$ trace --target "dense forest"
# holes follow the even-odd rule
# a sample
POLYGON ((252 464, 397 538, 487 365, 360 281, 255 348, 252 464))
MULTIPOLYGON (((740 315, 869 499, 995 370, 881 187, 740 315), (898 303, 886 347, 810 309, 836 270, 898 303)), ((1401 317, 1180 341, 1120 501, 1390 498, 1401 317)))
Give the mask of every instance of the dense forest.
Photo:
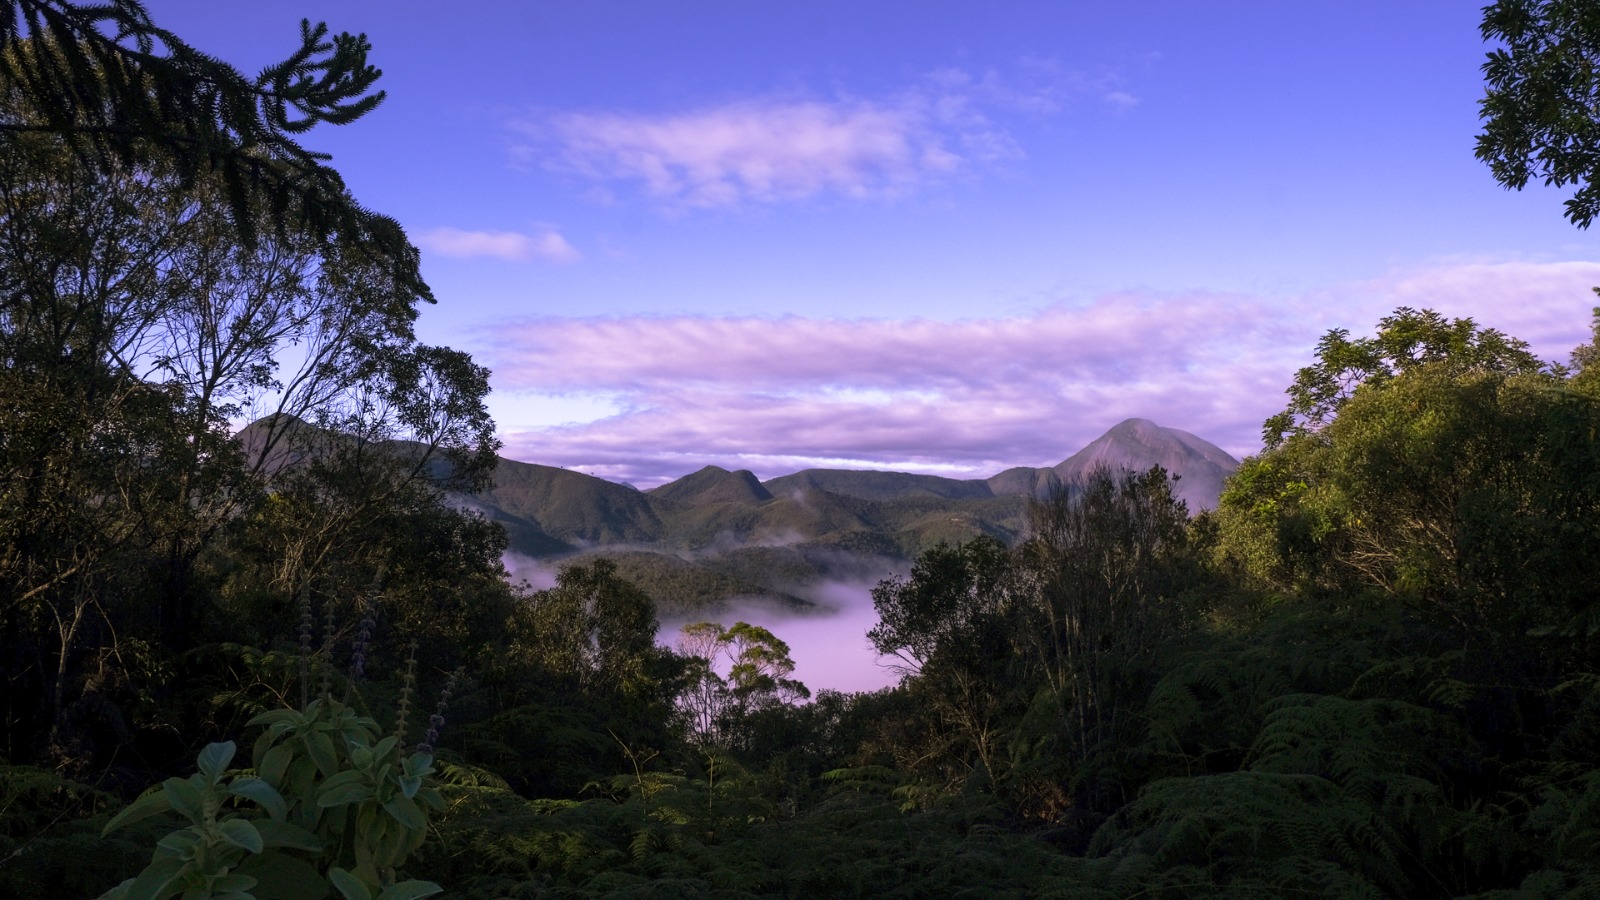
MULTIPOLYGON (((600 556, 570 564, 546 591, 515 585, 502 567, 505 531, 446 499, 486 485, 497 444, 484 406, 489 374, 462 352, 420 343, 411 329, 420 304, 434 302, 399 226, 359 205, 300 134, 353 121, 380 101, 365 39, 306 24, 300 50, 252 80, 156 26, 137 3, 12 0, 0 20, 0 897, 156 898, 681 897, 1600 897, 1600 330, 1563 365, 1539 359, 1514 336, 1425 310, 1398 309, 1366 337, 1326 334, 1214 510, 1191 516, 1163 471, 1101 471, 1030 504, 1016 541, 984 535, 938 544, 872 593, 881 621, 867 637, 904 672, 897 687, 869 694, 817 693, 796 682, 783 636, 743 623, 700 623, 665 650, 649 593, 600 556)), ((1568 213, 1586 226, 1599 34, 1573 5, 1508 0, 1486 10, 1485 35, 1507 45, 1491 57, 1481 155, 1508 186, 1536 177, 1581 185, 1568 213)))

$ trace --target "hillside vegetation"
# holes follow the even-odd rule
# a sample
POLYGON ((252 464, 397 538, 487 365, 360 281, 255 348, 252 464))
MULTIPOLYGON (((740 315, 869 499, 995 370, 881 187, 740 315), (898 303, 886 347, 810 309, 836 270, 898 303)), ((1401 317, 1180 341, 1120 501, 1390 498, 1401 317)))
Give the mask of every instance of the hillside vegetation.
POLYGON ((1176 493, 1195 512, 1217 506, 1224 478, 1239 464, 1222 450, 1190 434, 1142 419, 1129 419, 1053 468, 1014 468, 988 479, 961 480, 900 472, 810 469, 760 482, 752 473, 711 466, 646 492, 565 469, 501 459, 488 490, 451 499, 505 528, 510 551, 552 565, 593 558, 608 558, 641 584, 668 614, 725 607, 730 600, 757 595, 800 604, 794 590, 809 583, 857 577, 859 571, 902 567, 934 546, 988 536, 1013 546, 1025 535, 1027 505, 1056 491, 1072 491, 1097 468, 1141 472, 1158 465, 1174 476, 1176 493))
MULTIPOLYGON (((561 470, 496 461, 486 372, 463 353, 420 343, 412 330, 418 303, 431 301, 399 226, 362 209, 296 137, 312 123, 344 124, 373 106, 365 39, 306 25, 302 49, 254 82, 159 30, 136 4, 16 0, 0 34, 0 897, 391 900, 544 897, 1583 898, 1600 894, 1600 324, 1566 367, 1538 359, 1515 337, 1426 310, 1398 309, 1365 338, 1328 332, 1264 429, 1267 446, 1224 482, 1216 508, 1195 515, 1165 469, 1107 467, 1110 444, 1129 441, 1222 465, 1207 449, 1135 419, 1053 470, 1010 471, 980 483, 874 473, 806 472, 781 485, 711 468, 647 494, 561 470), (668 650, 656 638, 673 598, 735 592, 897 554, 909 564, 875 588, 872 644, 902 668, 899 685, 870 694, 810 693, 780 635, 745 622, 691 621, 668 650), (541 553, 576 550, 546 590, 512 583, 502 565, 512 538, 541 553)), ((1537 57, 1544 34, 1579 26, 1537 3, 1491 6, 1487 26, 1537 57)), ((1574 55, 1566 44, 1536 74, 1564 71, 1574 55)))

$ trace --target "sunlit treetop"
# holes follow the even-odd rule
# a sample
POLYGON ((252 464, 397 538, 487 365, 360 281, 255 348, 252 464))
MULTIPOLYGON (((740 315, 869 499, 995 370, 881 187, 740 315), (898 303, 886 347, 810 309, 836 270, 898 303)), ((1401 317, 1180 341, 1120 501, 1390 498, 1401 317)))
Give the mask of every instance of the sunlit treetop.
POLYGON ((1554 187, 1577 186, 1565 205, 1567 218, 1580 228, 1587 228, 1600 212, 1600 186, 1594 182, 1600 171, 1600 44, 1600 7, 1590 0, 1500 0, 1485 9, 1481 29, 1484 40, 1500 43, 1483 65, 1487 91, 1479 106, 1484 127, 1476 143, 1476 156, 1489 165, 1496 179, 1508 188, 1522 189, 1534 177, 1554 187))
POLYGON ((1270 451, 1292 435, 1313 433, 1322 429, 1360 386, 1376 384, 1426 365, 1444 365, 1458 371, 1474 370, 1527 375, 1553 370, 1530 351, 1527 343, 1491 328, 1480 328, 1472 318, 1449 319, 1432 310, 1419 310, 1403 307, 1380 321, 1376 336, 1352 339, 1346 329, 1331 329, 1316 345, 1316 362, 1299 370, 1287 392, 1290 398, 1288 408, 1265 421, 1262 440, 1270 451))

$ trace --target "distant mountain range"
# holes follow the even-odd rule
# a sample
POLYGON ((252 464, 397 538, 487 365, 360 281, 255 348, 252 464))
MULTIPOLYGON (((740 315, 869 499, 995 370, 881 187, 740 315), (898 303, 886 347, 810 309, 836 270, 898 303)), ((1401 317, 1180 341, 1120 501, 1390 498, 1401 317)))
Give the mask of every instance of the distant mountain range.
POLYGON ((1010 543, 1022 536, 1028 500, 1080 479, 1096 466, 1142 471, 1159 464, 1176 477, 1175 491, 1195 511, 1216 506, 1225 479, 1239 464, 1229 454, 1199 437, 1143 419, 1127 419, 1053 468, 1011 468, 986 479, 965 480, 897 472, 809 469, 762 482, 750 472, 709 466, 647 492, 566 469, 501 459, 491 490, 455 501, 505 526, 513 553, 535 559, 602 555, 615 560, 624 574, 650 591, 664 611, 699 609, 745 595, 761 595, 804 606, 804 585, 822 580, 874 580, 899 569, 932 544, 988 534, 1010 543))

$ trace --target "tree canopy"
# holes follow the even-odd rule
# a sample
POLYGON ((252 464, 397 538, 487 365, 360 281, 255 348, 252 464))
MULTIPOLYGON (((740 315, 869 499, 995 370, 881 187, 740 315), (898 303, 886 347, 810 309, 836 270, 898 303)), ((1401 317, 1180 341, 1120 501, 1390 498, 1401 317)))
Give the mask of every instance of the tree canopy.
POLYGON ((391 276, 431 301, 419 269, 419 256, 396 221, 366 209, 352 197, 326 155, 303 147, 298 138, 320 124, 348 124, 379 106, 385 95, 372 89, 381 72, 366 60, 371 46, 364 35, 330 34, 327 24, 301 21, 299 48, 251 79, 156 24, 138 0, 89 4, 59 0, 13 0, 0 14, 0 78, 31 114, 0 118, 0 134, 48 131, 63 136, 82 164, 100 170, 155 155, 165 160, 185 183, 205 175, 221 184, 238 233, 249 244, 265 222, 274 230, 291 226, 360 248, 391 268, 391 276))
POLYGON ((1476 141, 1476 157, 1489 165, 1497 181, 1509 188, 1520 189, 1535 177, 1554 187, 1575 186, 1565 205, 1567 218, 1580 228, 1587 228, 1600 212, 1600 125, 1595 111, 1600 108, 1600 18, 1588 0, 1499 0, 1484 9, 1481 31, 1485 40, 1499 43, 1483 65, 1487 91, 1479 106, 1484 129, 1476 141))

